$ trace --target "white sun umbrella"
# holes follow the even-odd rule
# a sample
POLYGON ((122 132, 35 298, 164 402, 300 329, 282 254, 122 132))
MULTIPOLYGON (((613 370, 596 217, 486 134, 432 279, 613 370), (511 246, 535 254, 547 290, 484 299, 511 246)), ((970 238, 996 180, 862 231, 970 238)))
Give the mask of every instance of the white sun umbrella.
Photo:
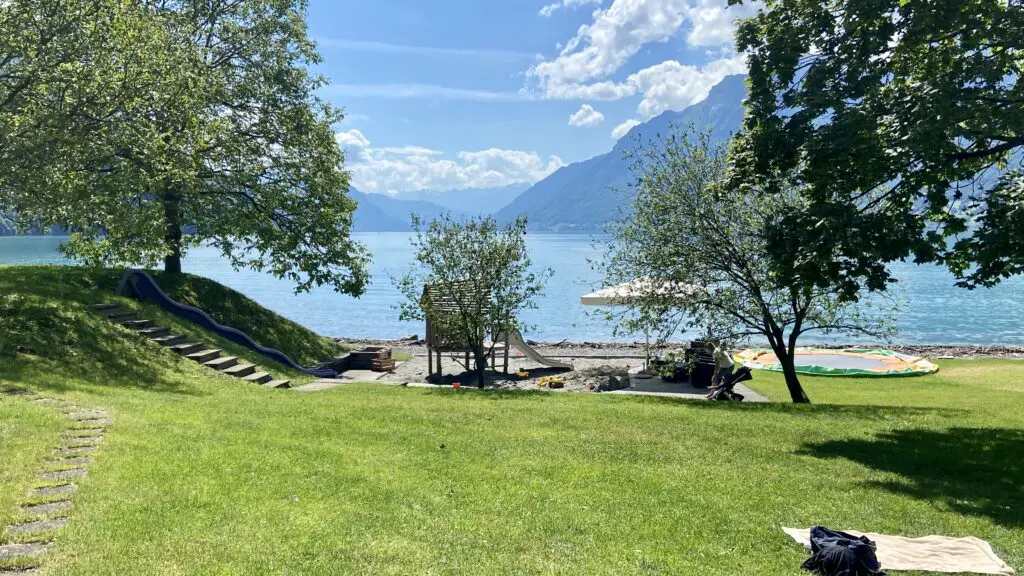
MULTIPOLYGON (((685 298, 690 296, 699 291, 698 287, 675 282, 658 282, 648 278, 640 278, 614 286, 604 288, 580 297, 581 304, 592 306, 628 306, 640 297, 652 295, 685 298)), ((649 340, 649 333, 645 329, 646 354, 648 362, 650 357, 649 340)))

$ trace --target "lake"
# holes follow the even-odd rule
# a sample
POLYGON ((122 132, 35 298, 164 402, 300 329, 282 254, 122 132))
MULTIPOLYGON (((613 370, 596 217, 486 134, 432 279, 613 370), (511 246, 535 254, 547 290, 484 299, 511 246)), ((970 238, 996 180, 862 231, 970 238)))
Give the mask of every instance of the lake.
MULTIPOLYGON (((290 283, 248 270, 233 271, 212 248, 203 247, 191 250, 182 264, 186 272, 208 277, 236 289, 265 306, 324 335, 358 338, 399 338, 414 334, 423 336, 423 324, 400 322, 394 306, 401 299, 390 278, 402 275, 412 259, 408 233, 371 233, 354 235, 373 252, 372 284, 359 300, 324 288, 296 296, 290 283)), ((1024 344, 1024 278, 1014 278, 992 289, 967 290, 954 287, 953 277, 942 268, 898 263, 892 267, 899 278, 902 302, 897 318, 900 333, 895 340, 910 344, 1024 344)), ((588 259, 599 255, 588 235, 530 234, 527 240, 536 266, 553 268, 555 275, 548 283, 538 309, 526 312, 525 321, 537 327, 524 336, 541 341, 613 341, 612 327, 601 319, 588 314, 588 309, 579 303, 579 296, 600 287, 600 276, 591 270, 588 259)), ((53 264, 68 263, 55 249, 62 239, 53 237, 0 237, 0 264, 53 264)))

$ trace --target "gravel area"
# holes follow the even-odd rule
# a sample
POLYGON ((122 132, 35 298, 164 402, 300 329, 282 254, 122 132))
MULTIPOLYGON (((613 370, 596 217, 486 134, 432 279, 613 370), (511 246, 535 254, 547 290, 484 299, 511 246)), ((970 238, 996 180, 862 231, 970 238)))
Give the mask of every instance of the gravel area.
MULTIPOLYGON (((985 358, 1003 358, 1024 359, 1024 346, 1006 345, 971 345, 967 344, 933 345, 875 344, 852 344, 842 345, 809 343, 807 346, 830 349, 855 348, 882 348, 924 357, 929 359, 950 358, 964 359, 985 358)), ((541 354, 558 359, 573 358, 636 358, 643 359, 645 355, 644 342, 628 343, 563 342, 555 343, 539 342, 528 340, 528 344, 535 347, 541 354)), ((352 347, 376 345, 384 345, 392 347, 395 352, 399 351, 414 355, 426 355, 426 347, 422 340, 409 339, 399 340, 374 340, 337 338, 337 341, 352 347)), ((678 349, 685 346, 684 342, 666 345, 652 348, 654 355, 661 351, 678 349)))
MULTIPOLYGON (((574 370, 570 371, 549 368, 533 362, 514 349, 510 350, 509 373, 505 375, 500 369, 486 373, 486 386, 501 389, 536 390, 544 388, 542 379, 555 376, 561 380, 559 390, 581 392, 602 392, 620 389, 629 385, 628 373, 638 371, 643 365, 645 357, 645 343, 547 343, 528 341, 538 352, 550 358, 573 363, 574 370)), ((390 346, 394 355, 409 359, 401 362, 394 372, 382 376, 379 381, 397 383, 421 383, 427 381, 428 364, 425 344, 420 340, 359 340, 338 338, 339 342, 356 349, 366 346, 390 346)), ((873 347, 882 347, 932 359, 959 358, 1011 358, 1024 359, 1024 346, 983 346, 961 345, 933 346, 907 345, 878 345, 873 347)), ((442 361, 443 376, 431 382, 439 384, 452 384, 456 382, 468 386, 475 385, 475 377, 467 373, 462 364, 462 356, 445 354, 442 361)), ((683 343, 653 348, 652 355, 681 348, 683 343)), ((823 348, 870 347, 863 345, 852 346, 818 345, 823 348)))

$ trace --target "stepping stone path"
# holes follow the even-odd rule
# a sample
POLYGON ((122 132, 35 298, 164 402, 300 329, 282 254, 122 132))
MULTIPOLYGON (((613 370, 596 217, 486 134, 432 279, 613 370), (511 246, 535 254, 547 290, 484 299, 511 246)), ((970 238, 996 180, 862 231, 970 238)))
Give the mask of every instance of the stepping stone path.
MULTIPOLYGON (((78 428, 86 423, 101 422, 104 427, 113 422, 104 410, 80 408, 49 397, 39 397, 32 391, 18 391, 17 395, 29 395, 32 403, 59 408, 70 421, 60 439, 60 444, 42 462, 43 468, 37 476, 34 487, 30 489, 17 517, 24 520, 5 526, 0 525, 0 575, 31 574, 50 545, 55 532, 67 526, 69 519, 67 515, 73 508, 71 498, 78 488, 77 482, 86 477, 92 456, 102 440, 105 429, 91 425, 86 429, 78 428)), ((0 394, 13 395, 7 391, 0 394)))
MULTIPOLYGON (((152 321, 142 319, 135 313, 116 304, 97 304, 90 307, 96 312, 104 315, 110 320, 142 335, 151 341, 171 350, 187 358, 219 372, 270 388, 290 388, 290 381, 275 379, 269 373, 262 371, 259 367, 233 356, 224 355, 223 350, 207 347, 204 343, 192 341, 184 335, 172 334, 169 328, 156 326, 152 321)), ((96 418, 94 422, 101 422, 103 418, 96 418)))

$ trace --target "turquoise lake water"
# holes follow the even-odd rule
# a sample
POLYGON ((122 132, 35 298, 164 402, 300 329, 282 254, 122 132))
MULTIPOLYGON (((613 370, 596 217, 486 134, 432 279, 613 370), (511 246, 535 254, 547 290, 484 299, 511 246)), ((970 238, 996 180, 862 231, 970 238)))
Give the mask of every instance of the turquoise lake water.
MULTIPOLYGON (((360 338, 398 338, 413 334, 424 335, 421 323, 401 323, 393 306, 401 299, 390 279, 404 273, 412 259, 408 233, 372 233, 355 235, 374 255, 371 271, 373 280, 366 294, 358 299, 322 289, 297 296, 289 283, 249 270, 235 271, 222 260, 214 249, 203 247, 190 251, 182 266, 188 272, 212 278, 246 294, 258 302, 324 335, 360 338)), ((971 291, 954 287, 952 276, 942 268, 898 263, 893 268, 900 280, 899 289, 902 302, 897 318, 900 332, 895 341, 918 344, 1024 344, 1024 278, 1014 278, 994 288, 971 291)), ((524 320, 537 327, 525 337, 545 341, 613 341, 612 327, 600 318, 589 316, 588 309, 579 303, 579 296, 600 287, 600 276, 591 270, 588 259, 598 255, 589 236, 531 234, 528 239, 535 265, 549 267, 556 271, 537 310, 528 311, 524 320)), ((60 237, 0 237, 0 264, 25 263, 67 263, 56 251, 60 237)), ((642 340, 642 336, 618 339, 642 340)))

